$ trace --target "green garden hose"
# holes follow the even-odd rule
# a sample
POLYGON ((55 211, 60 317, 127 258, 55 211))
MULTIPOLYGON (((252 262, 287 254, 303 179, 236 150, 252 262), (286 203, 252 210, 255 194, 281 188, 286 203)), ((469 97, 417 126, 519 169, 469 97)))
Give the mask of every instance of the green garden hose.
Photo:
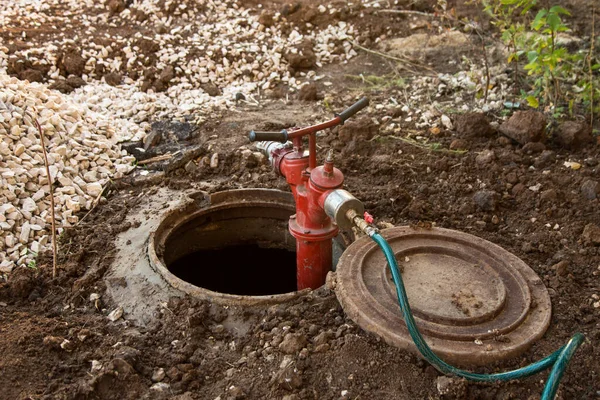
POLYGON ((399 305, 410 335, 417 348, 426 360, 438 369, 441 373, 462 377, 468 380, 482 382, 505 381, 527 377, 552 367, 541 398, 543 400, 553 400, 557 391, 560 380, 566 369, 568 363, 577 349, 584 340, 584 334, 576 333, 566 344, 550 355, 528 366, 511 371, 492 374, 478 374, 462 370, 452 366, 443 361, 432 351, 419 332, 410 308, 403 281, 399 271, 395 256, 387 241, 376 231, 372 231, 368 234, 379 246, 385 255, 395 284, 399 305))

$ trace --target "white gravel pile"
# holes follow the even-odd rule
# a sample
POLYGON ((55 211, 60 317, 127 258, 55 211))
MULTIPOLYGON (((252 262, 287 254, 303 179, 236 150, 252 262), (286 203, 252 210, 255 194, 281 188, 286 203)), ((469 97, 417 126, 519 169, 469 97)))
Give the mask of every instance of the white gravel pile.
POLYGON ((78 222, 78 218, 75 214, 82 210, 89 210, 111 177, 118 178, 132 169, 134 158, 121 151, 114 141, 114 129, 106 117, 92 111, 59 92, 48 90, 45 85, 18 80, 0 72, 0 273, 8 273, 17 265, 28 264, 34 259, 36 254, 49 248, 51 233, 50 193, 39 133, 32 118, 37 118, 45 134, 50 169, 55 195, 55 214, 59 231, 78 222))
MULTIPOLYGON (((356 55, 350 43, 356 33, 353 26, 341 21, 321 29, 307 24, 309 33, 303 34, 294 28, 281 29, 284 17, 274 12, 268 27, 260 22, 260 15, 253 14, 235 1, 192 0, 180 1, 137 0, 121 11, 109 12, 111 2, 70 2, 68 9, 62 16, 53 16, 49 2, 64 7, 64 1, 36 2, 29 0, 16 0, 11 8, 3 11, 0 20, 19 28, 53 25, 63 31, 41 44, 17 51, 12 55, 29 60, 33 65, 48 64, 49 70, 45 76, 50 84, 61 79, 61 54, 74 48, 84 64, 82 78, 88 84, 70 93, 74 98, 113 119, 119 140, 140 140, 149 130, 149 122, 159 118, 181 119, 192 114, 200 120, 213 116, 212 112, 226 109, 236 105, 235 96, 239 93, 252 96, 281 84, 288 85, 292 92, 318 76, 308 74, 310 67, 296 78, 289 71, 289 55, 302 54, 308 42, 314 66, 335 62, 344 62, 356 55), (150 78, 159 79, 163 76, 173 76, 168 81, 168 89, 157 93, 153 88, 142 90, 148 70, 147 64, 156 70, 150 78), (115 87, 105 84, 101 74, 118 73, 123 76, 122 82, 115 87), (129 24, 140 28, 128 35, 120 33, 119 27, 129 24), (210 96, 206 89, 207 83, 217 88, 220 94, 210 96)), ((336 11, 332 5, 318 7, 319 14, 330 14, 336 11)), ((0 52, 0 68, 7 65, 6 55, 0 52)), ((26 30, 22 40, 28 40, 26 30)))

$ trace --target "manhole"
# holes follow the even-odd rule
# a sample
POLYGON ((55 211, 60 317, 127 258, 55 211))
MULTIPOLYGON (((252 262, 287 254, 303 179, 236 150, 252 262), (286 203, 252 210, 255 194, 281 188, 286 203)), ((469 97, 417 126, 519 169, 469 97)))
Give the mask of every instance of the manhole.
MULTIPOLYGON (((419 329, 432 349, 445 361, 458 365, 482 365, 519 355, 544 334, 550 322, 551 306, 549 296, 541 280, 523 261, 500 247, 480 238, 468 234, 446 229, 417 230, 407 227, 398 227, 385 230, 381 233, 390 244, 396 256, 405 284, 409 301, 419 329)), ((393 282, 383 254, 377 245, 367 236, 351 244, 338 262, 336 293, 346 313, 364 329, 378 335, 390 344, 418 353, 404 323, 399 307, 393 282)))
POLYGON ((298 296, 296 289, 296 265, 295 240, 288 231, 288 219, 295 211, 294 200, 290 193, 266 189, 245 189, 215 193, 206 198, 198 194, 198 200, 168 214, 151 236, 148 251, 151 264, 171 285, 193 296, 227 304, 243 304, 279 302, 298 296))

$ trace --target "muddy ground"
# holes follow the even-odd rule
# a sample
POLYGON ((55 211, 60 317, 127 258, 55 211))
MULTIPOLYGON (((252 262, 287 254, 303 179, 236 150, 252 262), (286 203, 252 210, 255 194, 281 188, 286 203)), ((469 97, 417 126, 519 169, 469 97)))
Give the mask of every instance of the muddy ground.
MULTIPOLYGON (((245 136, 250 129, 278 129, 326 119, 365 93, 374 103, 399 94, 396 87, 374 87, 346 76, 361 73, 383 75, 394 72, 389 62, 375 55, 363 53, 346 65, 330 65, 321 70, 335 85, 317 87, 319 97, 328 97, 327 108, 322 101, 305 102, 293 97, 265 101, 260 107, 244 104, 214 120, 207 121, 178 145, 196 147, 197 168, 174 167, 150 180, 143 176, 115 182, 105 199, 79 225, 61 236, 58 275, 52 279, 50 253, 40 257, 36 269, 18 267, 0 287, 0 398, 5 399, 337 399, 536 399, 542 390, 546 374, 511 383, 483 384, 453 381, 451 393, 441 397, 436 386, 439 373, 416 356, 391 347, 362 330, 346 317, 333 292, 324 287, 286 305, 249 309, 218 306, 183 296, 157 305, 151 323, 135 324, 124 317, 112 323, 106 315, 120 305, 106 294, 104 276, 116 260, 115 236, 132 228, 125 216, 136 210, 160 208, 144 199, 159 187, 182 189, 197 187, 209 192, 237 188, 260 187, 288 189, 265 162, 244 156, 240 147, 249 145, 245 136), (210 157, 218 152, 218 166, 210 167, 210 157), (280 347, 286 331, 295 333, 280 347), (232 329, 231 319, 244 329, 232 329), (90 301, 91 294, 100 294, 98 300, 90 301)), ((588 337, 570 365, 559 390, 560 399, 591 399, 600 397, 600 308, 593 306, 600 294, 600 232, 584 230, 588 224, 600 225, 599 197, 582 188, 586 181, 600 181, 600 148, 594 143, 566 149, 551 137, 544 145, 522 146, 495 131, 464 123, 474 117, 450 114, 456 129, 439 131, 431 140, 440 145, 423 149, 399 139, 374 122, 388 112, 374 109, 319 139, 321 159, 327 148, 334 148, 338 167, 345 173, 347 187, 377 220, 396 225, 431 223, 486 238, 520 257, 545 281, 554 307, 551 324, 544 337, 520 358, 478 370, 490 372, 523 366, 552 352, 579 331, 588 337), (449 151, 450 144, 459 138, 467 152, 449 151), (580 170, 563 166, 566 160, 581 163, 580 170), (473 195, 484 189, 489 193, 485 199, 473 195)), ((402 19, 378 16, 364 19, 361 26, 367 33, 389 25, 396 36, 410 33, 402 19)), ((573 0, 577 33, 589 32, 587 8, 591 2, 573 0)), ((433 12, 432 2, 412 2, 413 10, 433 12)), ((444 65, 457 55, 446 51, 433 66, 444 65)), ((345 18, 360 25, 360 19, 351 9, 345 18)), ((471 8, 458 3, 457 12, 472 15, 471 8)), ((402 117, 402 111, 395 109, 393 118, 402 117)), ((487 115, 492 122, 502 116, 487 115)))

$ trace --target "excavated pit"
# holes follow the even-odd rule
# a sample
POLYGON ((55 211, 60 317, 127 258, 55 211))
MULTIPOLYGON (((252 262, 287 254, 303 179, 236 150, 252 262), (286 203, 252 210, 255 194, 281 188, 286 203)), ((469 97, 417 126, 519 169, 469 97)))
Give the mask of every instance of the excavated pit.
POLYGON ((191 196, 194 201, 174 210, 165 216, 155 232, 151 235, 148 252, 151 265, 172 286, 193 296, 225 304, 250 304, 282 302, 300 295, 296 290, 296 244, 287 227, 289 216, 296 212, 292 194, 280 191, 265 189, 244 189, 215 193, 209 196, 199 194, 191 196))

